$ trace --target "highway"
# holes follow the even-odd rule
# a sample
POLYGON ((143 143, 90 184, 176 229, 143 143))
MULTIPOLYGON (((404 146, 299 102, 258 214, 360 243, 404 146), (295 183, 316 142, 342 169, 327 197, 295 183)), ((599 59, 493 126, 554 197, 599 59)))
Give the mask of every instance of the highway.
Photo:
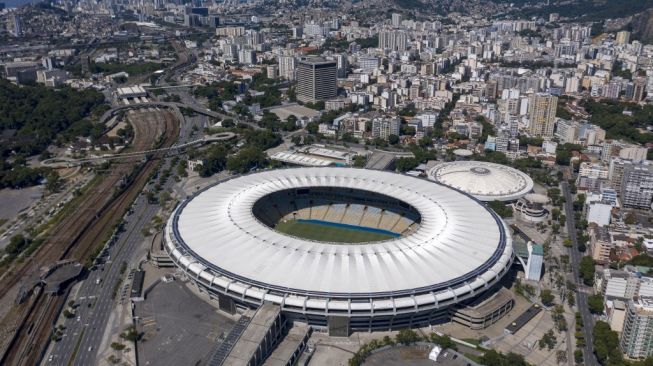
POLYGON ((121 279, 125 280, 127 273, 121 273, 122 262, 128 263, 132 260, 131 256, 135 249, 143 240, 140 229, 149 223, 159 209, 157 205, 148 204, 141 194, 134 204, 134 213, 125 219, 125 230, 109 249, 109 260, 104 264, 100 264, 96 270, 90 272, 87 279, 83 281, 77 295, 76 301, 78 305, 76 317, 66 319, 64 334, 61 341, 55 343, 51 353, 53 365, 87 365, 96 364, 95 357, 115 302, 119 300, 122 287, 125 283, 121 284, 114 300, 113 295, 115 286, 121 279))
MULTIPOLYGON (((94 271, 90 272, 88 278, 82 282, 79 292, 76 298, 79 304, 78 317, 66 319, 65 324, 67 328, 61 341, 54 343, 51 353, 52 361, 47 364, 58 365, 78 365, 82 366, 97 364, 99 360, 96 360, 98 350, 102 344, 103 337, 109 324, 109 318, 113 309, 121 298, 121 291, 129 281, 127 277, 129 268, 123 273, 119 273, 123 262, 129 264, 134 261, 133 254, 144 239, 140 230, 149 223, 160 207, 156 205, 148 204, 144 196, 140 195, 133 205, 133 213, 125 219, 124 230, 117 238, 109 251, 111 263, 102 264, 94 271), (121 283, 115 298, 113 296, 115 285, 121 280, 125 281, 121 283), (95 283, 101 278, 100 284, 95 283)), ((182 144, 193 139, 193 126, 204 127, 199 125, 201 119, 192 119, 188 120, 181 116, 179 138, 178 142, 182 144)), ((170 178, 162 189, 166 190, 174 186, 174 180, 170 178)), ((124 301, 129 301, 127 293, 124 301)))
POLYGON ((594 319, 588 308, 587 299, 586 287, 580 278, 579 269, 580 262, 582 255, 577 249, 578 245, 574 218, 573 201, 573 197, 570 192, 568 182, 564 181, 561 184, 563 193, 565 200, 565 210, 567 230, 572 244, 570 251, 571 262, 573 271, 573 278, 577 286, 576 296, 577 304, 584 326, 582 330, 585 340, 586 345, 583 349, 584 359, 584 364, 590 366, 600 366, 594 353, 593 344, 592 330, 594 326, 594 319))

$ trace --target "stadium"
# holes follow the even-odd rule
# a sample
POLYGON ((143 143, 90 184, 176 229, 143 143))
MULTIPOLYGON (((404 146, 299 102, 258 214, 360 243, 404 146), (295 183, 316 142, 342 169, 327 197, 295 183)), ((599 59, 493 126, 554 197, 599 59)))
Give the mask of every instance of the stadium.
POLYGON ((467 193, 482 201, 515 201, 532 191, 534 184, 532 179, 526 174, 514 168, 500 164, 478 161, 455 161, 436 165, 428 173, 428 177, 435 181, 467 193))
POLYGON ((270 170, 232 178, 202 189, 176 207, 165 228, 164 245, 173 262, 218 302, 221 309, 234 312, 237 307, 257 307, 266 302, 278 304, 286 317, 329 329, 332 334, 343 330, 383 330, 422 326, 448 320, 453 306, 475 299, 489 290, 505 275, 513 261, 512 241, 507 227, 496 214, 471 196, 440 184, 396 173, 361 169, 326 167, 270 170))

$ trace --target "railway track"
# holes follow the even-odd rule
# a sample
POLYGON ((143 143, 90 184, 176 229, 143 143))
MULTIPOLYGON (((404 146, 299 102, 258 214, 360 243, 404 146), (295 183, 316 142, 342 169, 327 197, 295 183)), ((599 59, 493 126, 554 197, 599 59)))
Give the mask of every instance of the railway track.
MULTIPOLYGON (((43 265, 62 259, 74 259, 82 262, 99 246, 104 244, 105 235, 118 223, 133 201, 140 193, 157 165, 157 161, 166 154, 161 152, 154 155, 139 168, 134 162, 116 165, 106 177, 85 194, 85 199, 79 203, 80 209, 63 218, 52 230, 55 234, 32 256, 33 262, 43 265), (133 169, 137 171, 131 180, 124 189, 114 190, 124 176, 131 173, 133 169)), ((32 365, 38 363, 47 347, 54 324, 65 301, 65 296, 50 296, 37 293, 33 305, 17 328, 9 349, 0 358, 0 363, 8 365, 32 365)), ((176 140, 179 132, 179 123, 169 110, 156 113, 149 112, 137 113, 133 123, 138 126, 135 130, 134 149, 150 148, 158 140, 163 147, 171 146, 176 140), (163 119, 163 125, 157 123, 163 119), (143 117, 148 113, 150 118, 143 117), (156 117, 162 113, 162 118, 156 117)), ((26 276, 33 275, 33 266, 23 264, 0 282, 0 286, 6 295, 7 286, 16 286, 26 276)), ((3 324, 8 324, 9 319, 4 318, 3 324)))

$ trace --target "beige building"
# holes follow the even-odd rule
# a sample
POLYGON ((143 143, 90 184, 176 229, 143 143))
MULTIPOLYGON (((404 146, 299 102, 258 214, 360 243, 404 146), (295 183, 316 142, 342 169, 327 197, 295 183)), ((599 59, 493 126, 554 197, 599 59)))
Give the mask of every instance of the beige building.
POLYGON ((532 94, 529 98, 528 112, 530 123, 529 128, 529 132, 532 136, 543 137, 552 137, 554 132, 555 118, 558 98, 552 95, 543 93, 532 94))
POLYGON ((591 247, 592 257, 596 262, 601 263, 609 263, 610 256, 610 252, 613 246, 613 244, 609 233, 607 229, 602 227, 597 227, 590 230, 590 243, 591 247))

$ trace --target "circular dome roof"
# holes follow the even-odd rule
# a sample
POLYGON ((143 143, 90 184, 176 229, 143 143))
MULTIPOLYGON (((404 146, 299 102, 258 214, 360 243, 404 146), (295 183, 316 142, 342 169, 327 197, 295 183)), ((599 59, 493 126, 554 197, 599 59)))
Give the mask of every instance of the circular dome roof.
POLYGON ((517 199, 525 195, 531 191, 533 187, 533 181, 528 175, 516 169, 503 165, 492 163, 476 161, 457 161, 455 162, 443 163, 436 166, 429 171, 428 177, 435 181, 460 190, 469 194, 482 201, 509 201, 517 199))
POLYGON ((473 153, 473 152, 467 149, 455 149, 453 152, 454 155, 461 157, 468 157, 474 154, 473 153))

